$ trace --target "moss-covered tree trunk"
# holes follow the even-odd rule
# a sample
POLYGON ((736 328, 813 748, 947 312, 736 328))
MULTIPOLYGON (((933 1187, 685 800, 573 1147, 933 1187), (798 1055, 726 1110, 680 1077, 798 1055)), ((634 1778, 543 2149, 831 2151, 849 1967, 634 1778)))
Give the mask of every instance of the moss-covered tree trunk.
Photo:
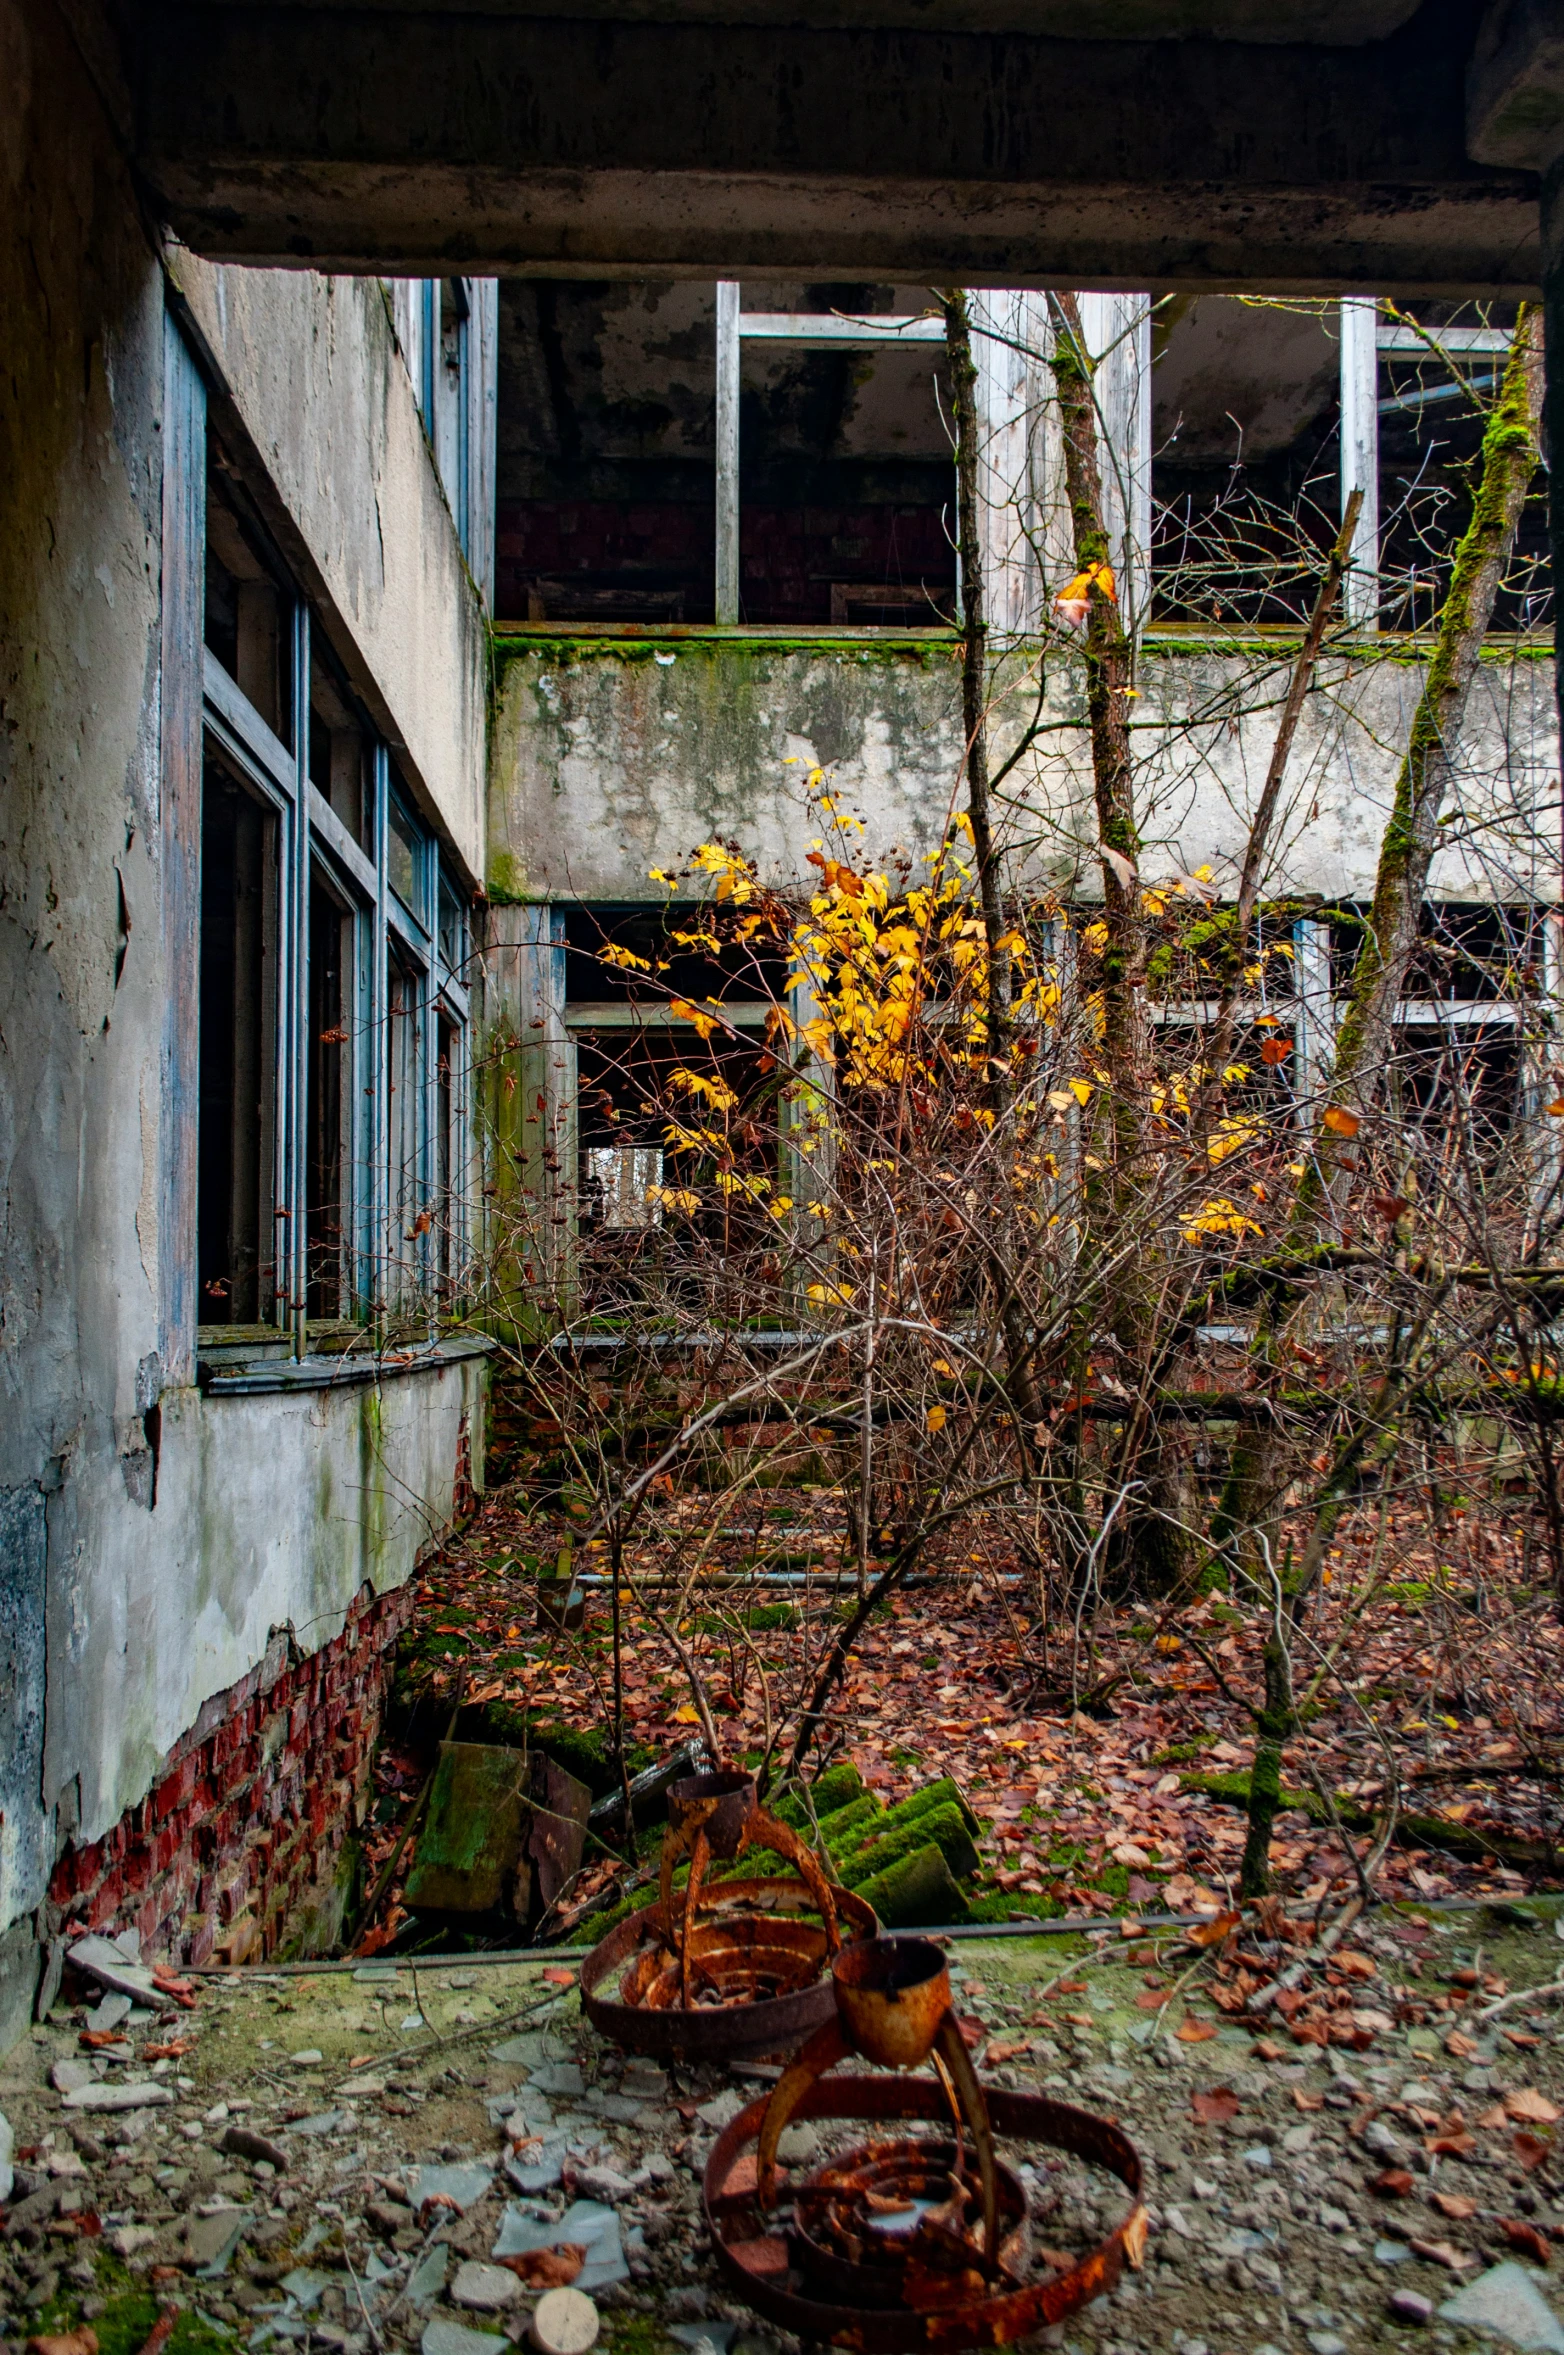
MULTIPOLYGON (((1147 936, 1142 897, 1129 718, 1134 654, 1118 600, 1099 459, 1094 369, 1074 295, 1049 293, 1053 333, 1050 360, 1059 402, 1074 554, 1086 601, 1083 660, 1106 940, 1099 962, 1103 1027, 1097 1048, 1111 1083, 1096 1138, 1112 1158, 1104 1176, 1087 1181, 1101 1230, 1111 1241, 1144 1217, 1144 1193, 1155 1163, 1146 1150, 1152 1073, 1146 983, 1147 936)), ((1159 1417, 1152 1399, 1158 1368, 1157 1332, 1166 1319, 1165 1266, 1148 1250, 1133 1281, 1116 1286, 1111 1321, 1124 1356, 1141 1374, 1147 1391, 1141 1410, 1130 1418, 1108 1475, 1109 1489, 1129 1492, 1107 1550, 1107 1572, 1113 1586, 1148 1595, 1166 1594, 1182 1582, 1190 1567, 1184 1433, 1159 1417)))
POLYGON ((1257 1722, 1257 1740, 1248 1793, 1248 1827, 1239 1880, 1240 1897, 1253 1898, 1266 1894, 1270 1887, 1269 1857, 1273 1823, 1280 1806, 1282 1771, 1286 1745, 1297 1729, 1285 1608, 1279 1606, 1264 1651, 1263 1666, 1265 1701, 1257 1722))
POLYGON ((1007 1071, 1006 1032, 1009 991, 999 852, 993 829, 989 787, 987 627, 982 534, 979 507, 979 429, 976 404, 977 375, 966 291, 956 288, 944 297, 947 360, 955 415, 958 498, 958 537, 961 565, 962 694, 968 819, 971 826, 987 952, 987 1034, 991 1086, 1007 1071))
MULTIPOLYGON (((1439 820, 1454 786, 1456 749, 1498 591, 1539 462, 1543 381, 1542 316, 1534 306, 1522 306, 1496 404, 1486 427, 1471 522, 1458 545, 1433 657, 1423 685, 1380 849, 1373 902, 1354 968, 1350 997, 1335 1051, 1332 1106, 1363 1121, 1374 1111, 1391 1058, 1394 1014, 1418 938, 1420 914, 1439 837, 1439 820)), ((1357 1158, 1348 1121, 1320 1123, 1311 1173, 1300 1188, 1294 1226, 1316 1225, 1329 1200, 1338 1200, 1357 1158)))
MULTIPOLYGON (((1392 1051, 1394 1014, 1418 939, 1420 915, 1439 838, 1439 821, 1454 782, 1456 750, 1498 592, 1540 458, 1543 364, 1541 316, 1533 306, 1521 306, 1497 400, 1486 427, 1471 520, 1459 543, 1434 649, 1418 702, 1380 850, 1373 902, 1354 968, 1347 1011, 1338 1040, 1329 1103, 1322 1108, 1290 1222, 1289 1241, 1303 1251, 1335 1227, 1361 1151, 1360 1134, 1376 1109, 1392 1051)), ((1237 1447, 1209 1532, 1213 1554, 1227 1556, 1270 1514, 1287 1473, 1283 1444, 1274 1432, 1260 1432, 1237 1447)), ((1268 1370, 1309 1293, 1302 1288, 1278 1288, 1262 1308, 1254 1345, 1255 1358, 1268 1370)))

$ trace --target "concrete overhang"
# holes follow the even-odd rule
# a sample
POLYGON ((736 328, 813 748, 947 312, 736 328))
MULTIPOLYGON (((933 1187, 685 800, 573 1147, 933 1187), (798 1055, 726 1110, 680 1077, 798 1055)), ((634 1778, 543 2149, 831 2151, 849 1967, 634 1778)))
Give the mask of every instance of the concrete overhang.
MULTIPOLYGON (((130 134, 145 178, 182 238, 217 258, 423 274, 454 267, 553 275, 886 277, 905 281, 1328 291, 1352 284, 1425 295, 1534 290, 1540 280, 1535 169, 1524 156, 1474 161, 1468 147, 1468 78, 1477 74, 1478 11, 1466 0, 1007 0, 593 0, 542 14, 542 0, 368 0, 330 7, 278 0, 119 0, 130 134)), ((1483 38, 1508 58, 1517 44, 1491 28, 1483 38)))

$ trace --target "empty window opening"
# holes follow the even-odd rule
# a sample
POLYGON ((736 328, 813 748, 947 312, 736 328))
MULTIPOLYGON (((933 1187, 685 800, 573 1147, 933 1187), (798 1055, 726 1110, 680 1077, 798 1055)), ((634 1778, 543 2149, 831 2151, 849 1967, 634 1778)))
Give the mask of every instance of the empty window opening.
MULTIPOLYGON (((511 621, 705 623, 713 620, 716 469, 716 287, 652 284, 505 281, 501 287, 496 614, 511 621)), ((740 619, 757 625, 945 627, 954 612, 953 471, 941 350, 926 344, 844 351, 748 342, 743 346, 739 437, 740 619)), ((741 288, 745 312, 914 316, 930 308, 927 287, 754 283, 741 288)))
POLYGON ((198 1211, 199 1316, 202 1323, 256 1323, 271 1318, 275 1284, 275 1091, 277 1008, 278 824, 272 813, 218 762, 209 760, 203 785, 199 1072, 198 1211))
POLYGON ((308 767, 312 782, 359 846, 373 855, 373 782, 369 742, 348 689, 322 647, 318 630, 311 631, 308 767))
POLYGON ((285 745, 293 735, 293 601, 287 578, 242 483, 227 463, 218 444, 209 444, 206 514, 205 643, 265 723, 285 745))

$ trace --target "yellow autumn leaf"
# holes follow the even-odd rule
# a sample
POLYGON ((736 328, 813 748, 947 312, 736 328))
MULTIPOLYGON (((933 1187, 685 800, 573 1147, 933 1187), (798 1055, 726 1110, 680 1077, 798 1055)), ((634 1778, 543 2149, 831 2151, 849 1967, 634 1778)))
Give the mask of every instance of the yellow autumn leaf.
POLYGON ((1088 1104, 1093 1091, 1091 1083, 1081 1078, 1071 1078, 1066 1084, 1078 1104, 1083 1108, 1088 1104))
POLYGON ((936 1434, 944 1428, 947 1420, 947 1410, 941 1403, 928 1408, 926 1415, 926 1428, 932 1434, 936 1434))
POLYGON ((1360 1117, 1340 1106, 1330 1106, 1323 1115, 1323 1125, 1330 1133, 1349 1139, 1357 1135, 1361 1126, 1360 1117))
POLYGON ((673 1714, 673 1722, 685 1725, 694 1725, 700 1723, 699 1712, 690 1704, 686 1703, 680 1706, 673 1714))

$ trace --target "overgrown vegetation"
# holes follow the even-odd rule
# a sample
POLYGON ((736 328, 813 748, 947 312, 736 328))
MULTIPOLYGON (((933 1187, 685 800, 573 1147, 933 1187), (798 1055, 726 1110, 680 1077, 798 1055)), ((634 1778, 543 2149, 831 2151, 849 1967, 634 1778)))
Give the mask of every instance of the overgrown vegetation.
MULTIPOLYGON (((964 764, 930 855, 878 851, 827 773, 808 779, 810 889, 777 885, 743 844, 710 839, 652 874, 667 896, 660 928, 601 941, 603 974, 640 1015, 583 1073, 579 1115, 607 1140, 592 1201, 567 1130, 519 1144, 515 1050, 502 1042, 485 1086, 496 1112, 483 1318, 505 1341, 540 1582, 588 1568, 599 1780, 627 1782, 644 1753, 630 1704, 650 1652, 682 1723, 723 1756, 744 1713, 747 1756, 772 1792, 799 1791, 845 1741, 844 1702, 876 1628, 977 1529, 1016 1684, 1072 1724, 1123 1705, 1150 1665, 1195 1659, 1245 1747, 1243 1894, 1268 1888, 1278 1819, 1301 1804, 1341 1837, 1343 1874, 1372 1881, 1408 1815, 1409 1733, 1357 1671, 1372 1631, 1442 1593, 1438 1678, 1462 1680, 1494 1617, 1564 1592, 1556 1313, 1564 1296, 1556 1045, 1535 925, 1509 943, 1485 994, 1507 1010, 1513 1119, 1495 1120, 1482 1036, 1418 1045, 1401 1016, 1421 961, 1468 957, 1427 937, 1436 860, 1458 842, 1467 874, 1489 858, 1494 894, 1543 859, 1511 745, 1480 775, 1463 734, 1479 659, 1539 460, 1539 321, 1522 309, 1424 668, 1367 912, 1331 911, 1290 886, 1287 857, 1330 754, 1343 677, 1337 598, 1355 517, 1332 550, 1294 539, 1300 635, 1225 672, 1221 711, 1138 719, 1139 637, 1113 524, 1093 355, 1073 297, 1049 297, 1046 365, 1067 488, 1069 577, 1037 531, 1046 621, 1024 644, 998 643, 985 606, 971 312, 943 295, 962 489, 964 764), (1241 710, 1275 715, 1274 749, 1231 868, 1179 862, 1160 800, 1183 754, 1241 710), (1471 1617, 1428 1572, 1460 1496, 1502 1502, 1519 1547, 1479 1567, 1471 1617), (1087 750, 1074 882, 1050 881, 1039 768, 1062 733, 1087 750), (1327 1710, 1372 1756, 1363 1804, 1286 1787, 1327 1710), (1346 1019, 1333 1038, 1299 963, 1299 921, 1336 957, 1346 1019), (835 1543, 821 1544, 821 1497, 841 1503, 835 1543), (1294 739, 1308 725, 1309 769, 1293 776, 1294 739)), ((1540 1720, 1527 1755, 1554 1758, 1540 1720)))

